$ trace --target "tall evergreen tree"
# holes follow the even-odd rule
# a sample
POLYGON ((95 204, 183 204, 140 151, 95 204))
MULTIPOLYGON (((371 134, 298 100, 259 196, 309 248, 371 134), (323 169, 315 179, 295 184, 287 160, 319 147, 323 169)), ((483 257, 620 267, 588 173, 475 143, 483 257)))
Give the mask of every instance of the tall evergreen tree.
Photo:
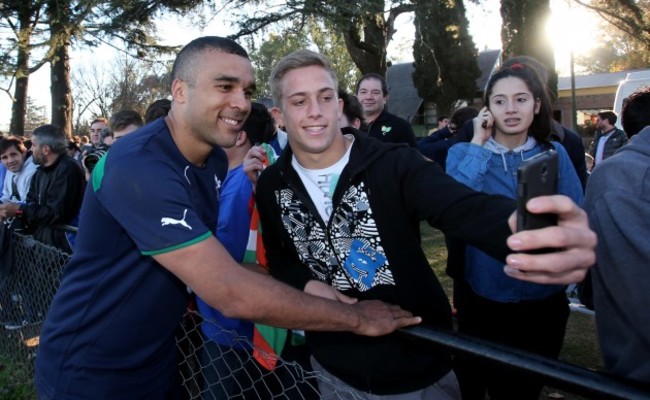
POLYGON ((416 36, 413 49, 415 70, 413 74, 413 80, 420 96, 424 101, 436 104, 438 114, 449 114, 460 99, 472 100, 476 95, 477 88, 475 81, 481 75, 477 63, 477 51, 468 30, 468 21, 465 15, 465 8, 462 0, 418 0, 415 12, 416 36))

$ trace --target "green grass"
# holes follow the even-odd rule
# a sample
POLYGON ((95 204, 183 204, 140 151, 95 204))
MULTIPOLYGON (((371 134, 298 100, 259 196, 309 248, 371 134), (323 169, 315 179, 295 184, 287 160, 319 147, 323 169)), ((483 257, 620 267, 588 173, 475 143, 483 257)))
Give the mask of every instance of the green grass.
POLYGON ((10 362, 7 359, 0 357, 0 399, 7 400, 35 400, 36 398, 32 383, 32 377, 28 367, 23 367, 10 362))
MULTIPOLYGON (((560 356, 560 360, 588 369, 602 371, 604 367, 601 355, 593 316, 572 312, 568 321, 563 348, 560 356)), ((450 299, 452 293, 453 283, 451 278, 445 274, 447 253, 443 234, 424 223, 421 225, 422 237, 422 245, 429 262, 450 299)), ((543 392, 539 399, 558 398, 569 400, 581 400, 585 398, 573 394, 547 387, 543 392), (563 397, 554 397, 557 393, 563 397)))
MULTIPOLYGON (((570 316, 565 337, 565 342, 560 357, 563 361, 593 370, 603 370, 603 366, 593 317, 587 315, 573 312, 570 316)), ((0 400, 29 400, 36 399, 33 387, 33 378, 29 367, 14 365, 0 355, 0 400)), ((443 234, 424 223, 421 225, 423 249, 430 263, 447 294, 451 300, 453 282, 445 273, 447 253, 443 234)), ((581 400, 585 398, 573 394, 551 388, 546 388, 539 399, 558 398, 569 400, 581 400), (550 397, 550 395, 560 394, 563 397, 550 397)))

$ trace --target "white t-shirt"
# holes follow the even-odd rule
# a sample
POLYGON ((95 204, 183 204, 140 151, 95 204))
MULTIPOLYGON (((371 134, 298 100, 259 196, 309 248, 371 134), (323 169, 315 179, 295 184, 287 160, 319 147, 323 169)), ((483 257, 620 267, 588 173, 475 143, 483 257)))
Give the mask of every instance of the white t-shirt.
POLYGON ((615 131, 616 130, 613 130, 608 133, 602 136, 601 137, 597 145, 594 163, 594 165, 598 165, 603 159, 603 155, 605 146, 605 144, 607 141, 615 131))
MULTIPOLYGON (((349 160, 352 145, 350 144, 347 150, 341 159, 331 166, 323 169, 309 169, 302 167, 294 156, 292 156, 292 165, 297 172, 310 197, 315 205, 322 219, 327 223, 333 210, 333 202, 332 198, 334 194, 338 180, 342 171, 347 164, 349 160)), ((346 139, 353 143, 354 137, 351 135, 345 135, 346 139)))

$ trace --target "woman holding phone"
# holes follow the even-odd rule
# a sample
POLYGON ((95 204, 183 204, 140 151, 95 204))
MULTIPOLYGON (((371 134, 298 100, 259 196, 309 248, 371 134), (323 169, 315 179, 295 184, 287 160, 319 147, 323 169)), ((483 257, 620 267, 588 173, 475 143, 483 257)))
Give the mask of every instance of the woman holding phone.
MULTIPOLYGON (((459 181, 477 190, 493 194, 499 194, 515 199, 517 195, 517 169, 526 160, 548 149, 554 149, 558 156, 558 193, 566 195, 579 205, 583 202, 582 186, 565 150, 560 144, 549 141, 551 129, 551 107, 545 86, 534 69, 519 63, 515 63, 492 74, 485 91, 483 108, 473 122, 474 134, 470 143, 458 143, 450 149, 447 160, 447 173, 459 181)), ((561 350, 569 309, 563 286, 528 283, 509 278, 503 271, 503 264, 468 244, 465 248, 464 271, 455 277, 454 294, 459 331, 471 335, 546 356, 556 358, 561 350)), ((487 393, 491 399, 537 399, 543 385, 539 380, 525 376, 518 376, 511 371, 459 356, 455 369, 464 399, 485 399, 487 393)))

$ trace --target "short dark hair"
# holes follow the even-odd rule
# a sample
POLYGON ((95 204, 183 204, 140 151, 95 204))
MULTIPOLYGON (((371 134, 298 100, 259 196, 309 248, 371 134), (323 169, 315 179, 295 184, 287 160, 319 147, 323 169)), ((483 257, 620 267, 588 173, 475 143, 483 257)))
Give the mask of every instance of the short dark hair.
POLYGON ((186 81, 191 88, 195 84, 196 76, 195 67, 197 56, 208 50, 213 50, 220 51, 224 53, 237 55, 248 59, 249 57, 245 49, 231 39, 217 36, 205 36, 193 40, 181 49, 175 60, 172 68, 171 77, 172 81, 179 79, 186 81))
POLYGON ((64 131, 56 125, 49 124, 37 127, 33 132, 33 137, 36 137, 42 146, 46 145, 50 147, 51 151, 56 154, 63 154, 66 150, 66 144, 67 140, 64 131))
POLYGON ((650 126, 650 86, 641 89, 633 93, 623 101, 623 106, 621 114, 622 125, 628 137, 632 137, 648 126, 650 126))
POLYGON ((96 123, 103 123, 107 125, 108 125, 108 119, 104 117, 97 117, 90 123, 90 127, 91 126, 96 123))
POLYGON ((609 124, 611 125, 615 125, 618 119, 616 115, 613 111, 603 111, 598 113, 599 118, 602 120, 608 120, 609 124))
POLYGON ((358 94, 359 90, 359 87, 362 82, 366 80, 371 79, 379 80, 381 84, 382 92, 382 93, 384 97, 388 95, 388 88, 386 80, 382 75, 375 73, 369 73, 364 75, 363 75, 359 80, 356 85, 355 93, 358 94))
POLYGON ((244 124, 241 130, 246 132, 249 142, 253 145, 261 143, 268 143, 271 139, 275 131, 275 124, 273 118, 266 107, 260 103, 254 102, 251 106, 251 112, 244 124))
POLYGON ((144 122, 147 124, 155 120, 168 114, 171 107, 171 100, 164 98, 166 99, 159 99, 150 104, 147 109, 145 113, 145 117, 144 122))
POLYGON ((21 139, 13 136, 6 137, 0 137, 0 154, 4 153, 13 147, 20 152, 24 154, 27 150, 21 139))
POLYGON ((131 125, 135 125, 139 127, 143 126, 143 120, 140 114, 135 111, 131 109, 122 109, 112 115, 109 121, 109 125, 111 132, 111 136, 113 131, 120 131, 126 128, 131 125))
POLYGON ((437 122, 439 123, 445 120, 445 119, 449 119, 449 117, 445 115, 442 115, 437 117, 437 122))
POLYGON ((364 119, 363 114, 363 110, 362 106, 357 98, 343 90, 339 90, 338 94, 339 98, 343 100, 343 113, 351 123, 355 119, 359 119, 363 125, 364 119))

